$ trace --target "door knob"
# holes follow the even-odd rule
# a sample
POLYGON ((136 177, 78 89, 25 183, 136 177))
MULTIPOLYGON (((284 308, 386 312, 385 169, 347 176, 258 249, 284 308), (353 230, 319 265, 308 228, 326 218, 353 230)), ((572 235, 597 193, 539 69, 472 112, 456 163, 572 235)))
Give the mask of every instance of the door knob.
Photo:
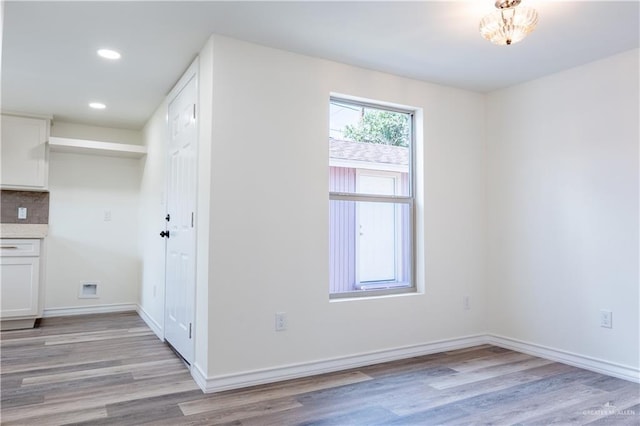
POLYGON ((170 231, 166 230, 168 231, 161 231, 159 235, 164 238, 164 237, 169 238, 170 238, 170 231))

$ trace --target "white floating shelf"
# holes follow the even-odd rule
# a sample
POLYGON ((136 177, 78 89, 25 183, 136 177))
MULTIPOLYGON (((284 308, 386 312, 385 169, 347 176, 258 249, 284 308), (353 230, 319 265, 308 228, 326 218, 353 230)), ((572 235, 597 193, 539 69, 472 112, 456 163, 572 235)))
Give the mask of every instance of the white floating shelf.
POLYGON ((141 158, 147 154, 147 149, 145 146, 126 144, 105 142, 57 137, 49 137, 49 147, 52 152, 60 152, 86 154, 102 155, 107 156, 131 158, 141 158))

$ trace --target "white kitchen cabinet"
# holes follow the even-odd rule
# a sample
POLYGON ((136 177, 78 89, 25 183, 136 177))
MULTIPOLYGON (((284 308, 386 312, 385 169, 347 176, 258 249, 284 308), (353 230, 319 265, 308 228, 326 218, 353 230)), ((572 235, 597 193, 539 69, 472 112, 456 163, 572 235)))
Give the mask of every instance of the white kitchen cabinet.
POLYGON ((41 260, 39 239, 1 239, 0 244, 0 318, 2 322, 2 329, 11 329, 32 327, 36 318, 41 316, 40 301, 40 269, 41 260))
POLYGON ((47 143, 49 134, 49 119, 22 117, 3 114, 1 118, 1 165, 0 186, 4 189, 41 190, 47 189, 48 173, 47 143))

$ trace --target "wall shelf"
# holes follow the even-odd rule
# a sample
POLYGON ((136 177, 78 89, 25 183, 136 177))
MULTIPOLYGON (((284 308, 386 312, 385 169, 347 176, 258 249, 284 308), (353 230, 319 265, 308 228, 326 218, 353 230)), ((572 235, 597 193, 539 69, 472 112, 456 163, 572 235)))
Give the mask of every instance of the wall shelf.
POLYGON ((106 156, 132 158, 141 158, 147 154, 147 149, 145 146, 97 141, 76 139, 56 137, 50 136, 49 143, 50 151, 55 152, 102 155, 106 156))

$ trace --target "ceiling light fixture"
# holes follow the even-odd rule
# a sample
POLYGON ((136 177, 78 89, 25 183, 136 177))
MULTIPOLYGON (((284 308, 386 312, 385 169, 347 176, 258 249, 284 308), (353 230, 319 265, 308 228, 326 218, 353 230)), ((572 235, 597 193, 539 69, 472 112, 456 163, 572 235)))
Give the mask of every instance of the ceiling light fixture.
POLYGON ((494 44, 501 45, 510 45, 519 42, 535 29, 538 19, 538 15, 535 9, 524 6, 518 7, 522 0, 497 0, 494 5, 498 10, 484 17, 480 22, 480 32, 483 37, 494 44))
POLYGON ((91 102, 90 104, 89 102, 89 107, 95 109, 105 109, 106 107, 106 105, 102 103, 98 102, 91 102))
POLYGON ((104 58, 112 60, 116 60, 121 58, 121 54, 118 52, 114 50, 108 49, 99 49, 97 52, 98 55, 104 58))

